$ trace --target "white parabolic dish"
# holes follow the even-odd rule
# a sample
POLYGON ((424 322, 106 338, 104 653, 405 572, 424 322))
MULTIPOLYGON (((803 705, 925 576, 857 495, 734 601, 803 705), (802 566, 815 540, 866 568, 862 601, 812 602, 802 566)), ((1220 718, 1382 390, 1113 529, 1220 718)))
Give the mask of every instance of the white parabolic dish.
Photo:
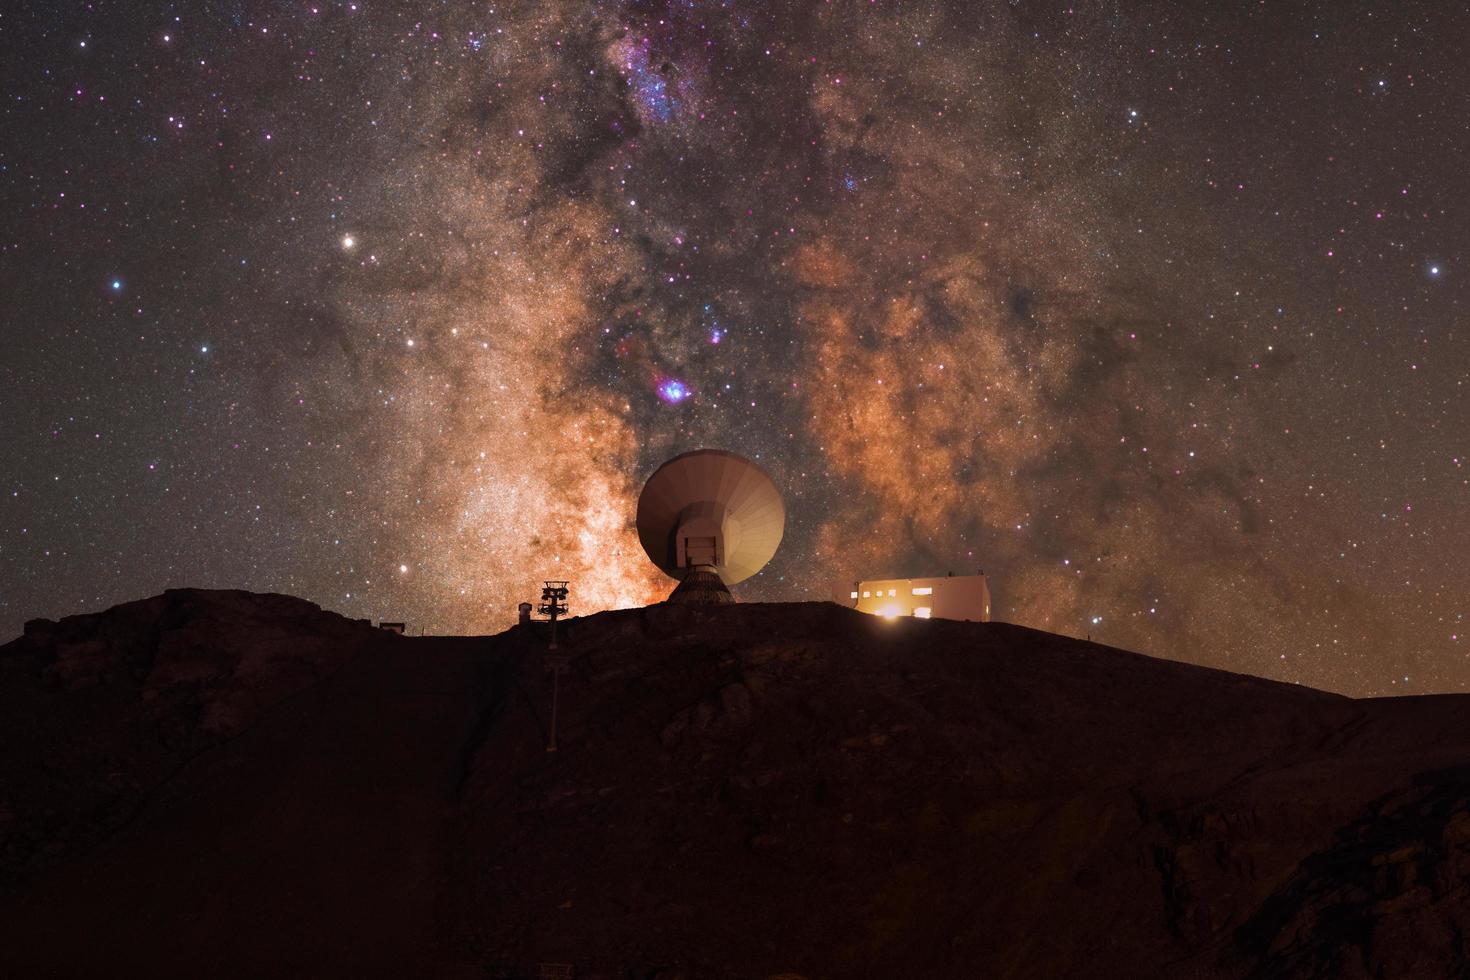
POLYGON ((681 579, 694 564, 712 564, 725 584, 735 584, 758 572, 772 558, 784 534, 784 505, 773 481, 756 463, 725 450, 700 449, 669 459, 649 478, 640 495, 637 508, 637 528, 641 544, 654 564, 673 578, 681 579), (707 561, 708 553, 698 550, 713 538, 713 562, 707 561))

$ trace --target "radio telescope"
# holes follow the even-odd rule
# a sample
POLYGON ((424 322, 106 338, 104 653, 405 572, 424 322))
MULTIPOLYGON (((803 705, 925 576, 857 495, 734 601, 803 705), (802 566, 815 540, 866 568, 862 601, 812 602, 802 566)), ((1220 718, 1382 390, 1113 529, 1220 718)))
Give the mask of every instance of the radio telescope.
POLYGON ((652 563, 679 582, 667 601, 686 603, 733 603, 728 587, 754 575, 772 558, 783 536, 785 515, 781 497, 770 477, 756 463, 724 450, 701 449, 680 455, 665 462, 648 480, 639 496, 636 521, 640 540, 652 563))

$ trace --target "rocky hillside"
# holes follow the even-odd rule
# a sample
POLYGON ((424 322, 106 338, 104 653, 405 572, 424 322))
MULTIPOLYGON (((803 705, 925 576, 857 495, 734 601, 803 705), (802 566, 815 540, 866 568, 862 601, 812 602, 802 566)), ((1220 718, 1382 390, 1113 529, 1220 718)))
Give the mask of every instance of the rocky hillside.
POLYGON ((0 652, 0 976, 536 976, 541 964, 570 964, 579 978, 870 977, 1427 977, 1465 975, 1470 917, 1470 696, 1361 701, 1146 657, 1006 625, 876 620, 827 603, 650 608, 564 623, 559 752, 546 752, 551 692, 543 633, 522 627, 491 638, 411 638, 384 634, 288 597, 185 590, 58 623, 39 621, 0 652))

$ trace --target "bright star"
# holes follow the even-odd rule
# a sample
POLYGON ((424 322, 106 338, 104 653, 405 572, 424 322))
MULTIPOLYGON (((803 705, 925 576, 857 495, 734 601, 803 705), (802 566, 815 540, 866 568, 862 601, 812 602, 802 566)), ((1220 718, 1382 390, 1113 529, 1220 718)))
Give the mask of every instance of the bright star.
POLYGON ((122 287, 122 282, 119 280, 113 280, 110 285, 114 291, 120 291, 122 287))
POLYGON ((351 235, 347 235, 342 238, 341 242, 343 249, 352 249, 355 245, 355 240, 351 235))

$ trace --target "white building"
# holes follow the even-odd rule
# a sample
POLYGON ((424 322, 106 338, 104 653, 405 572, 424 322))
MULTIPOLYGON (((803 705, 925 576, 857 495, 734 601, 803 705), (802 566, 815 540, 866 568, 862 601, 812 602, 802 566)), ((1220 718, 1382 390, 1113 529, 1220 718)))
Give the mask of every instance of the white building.
POLYGON ((973 575, 863 581, 856 584, 850 595, 853 607, 859 611, 891 618, 902 616, 985 622, 990 621, 991 600, 985 574, 973 575))

